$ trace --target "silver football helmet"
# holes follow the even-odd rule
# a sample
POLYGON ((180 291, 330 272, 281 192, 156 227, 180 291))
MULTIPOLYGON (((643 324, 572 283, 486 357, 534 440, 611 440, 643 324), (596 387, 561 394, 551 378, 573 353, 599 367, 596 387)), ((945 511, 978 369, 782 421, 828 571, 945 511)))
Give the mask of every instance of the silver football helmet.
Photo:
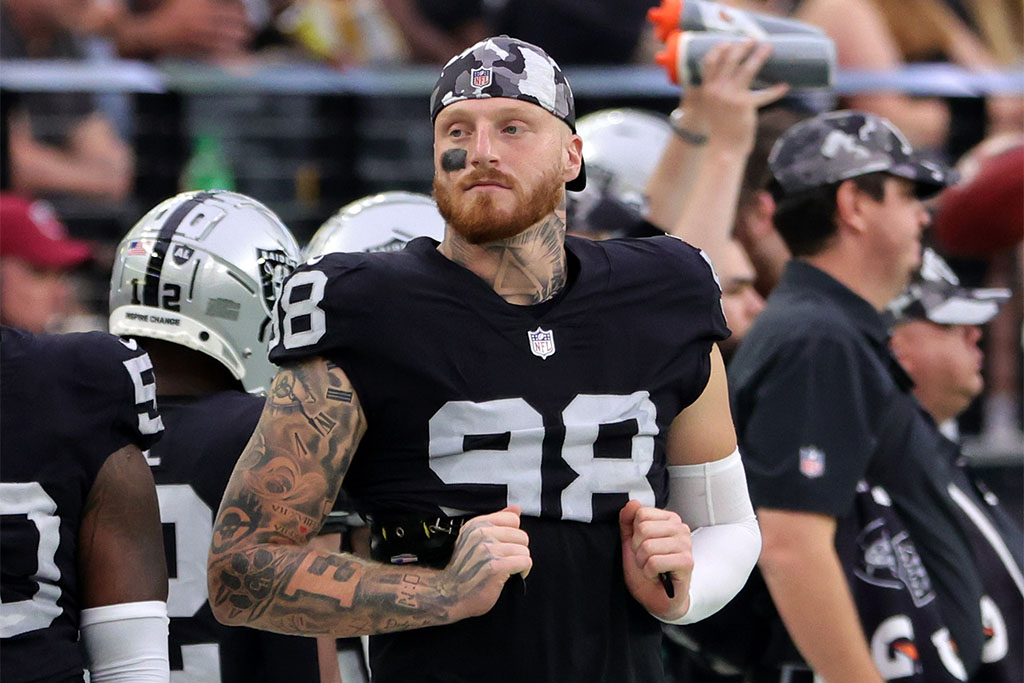
POLYGON ((135 224, 119 244, 111 280, 109 329, 114 334, 167 340, 210 355, 226 367, 250 393, 265 393, 276 370, 267 357, 271 313, 285 278, 302 259, 296 239, 269 208, 249 197, 230 191, 184 192, 160 203, 135 224))
POLYGON ((623 108, 598 111, 582 117, 577 121, 577 132, 583 140, 583 156, 586 160, 588 180, 587 188, 578 193, 569 193, 570 197, 585 205, 596 197, 610 197, 634 209, 642 214, 646 213, 646 184, 656 168, 663 151, 673 133, 667 118, 660 114, 635 109, 623 108))
POLYGON ((427 236, 439 241, 443 240, 445 223, 432 198, 423 194, 400 191, 391 191, 365 197, 348 204, 323 223, 313 236, 302 253, 306 259, 334 252, 375 252, 400 250, 411 240, 420 236, 427 236))

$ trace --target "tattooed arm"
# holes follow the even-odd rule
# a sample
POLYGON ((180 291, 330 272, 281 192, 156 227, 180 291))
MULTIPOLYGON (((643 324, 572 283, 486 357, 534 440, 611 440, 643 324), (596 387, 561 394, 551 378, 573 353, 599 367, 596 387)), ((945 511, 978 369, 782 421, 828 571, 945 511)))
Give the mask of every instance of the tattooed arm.
POLYGON ((449 566, 443 570, 380 564, 348 554, 317 550, 310 543, 333 504, 358 443, 366 429, 365 418, 352 385, 341 368, 321 358, 311 358, 281 369, 273 383, 261 419, 233 472, 217 516, 208 564, 209 595, 214 614, 223 623, 301 635, 329 635, 340 637, 409 629, 448 623, 489 611, 509 576, 530 570, 526 533, 519 529, 519 510, 513 507, 474 519, 462 528, 449 566))

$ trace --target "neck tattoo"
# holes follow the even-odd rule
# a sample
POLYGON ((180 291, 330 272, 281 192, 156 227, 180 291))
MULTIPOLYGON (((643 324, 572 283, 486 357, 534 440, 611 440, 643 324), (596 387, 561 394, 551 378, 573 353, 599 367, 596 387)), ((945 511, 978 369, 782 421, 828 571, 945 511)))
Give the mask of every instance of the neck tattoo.
POLYGON ((441 246, 442 254, 472 271, 492 286, 494 290, 508 302, 519 305, 532 305, 549 300, 563 288, 567 280, 566 257, 564 245, 565 223, 556 212, 512 238, 484 245, 472 245, 449 233, 441 246))

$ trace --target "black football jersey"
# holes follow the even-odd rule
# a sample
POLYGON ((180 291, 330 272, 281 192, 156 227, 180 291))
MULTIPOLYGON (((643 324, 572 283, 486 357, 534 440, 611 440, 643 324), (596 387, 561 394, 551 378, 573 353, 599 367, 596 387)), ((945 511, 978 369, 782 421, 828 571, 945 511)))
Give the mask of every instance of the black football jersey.
POLYGON ((255 683, 277 681, 284 683, 320 683, 315 640, 223 625, 215 620, 208 602, 206 567, 214 519, 233 468, 257 424, 265 400, 241 391, 226 391, 200 398, 160 396, 161 412, 166 430, 163 439, 150 450, 149 458, 157 486, 169 573, 168 612, 170 619, 169 652, 172 675, 180 683, 255 683))
POLYGON ((76 560, 79 528, 86 499, 107 456, 131 443, 146 450, 161 433, 162 426, 155 399, 155 386, 150 358, 134 344, 101 332, 63 335, 36 335, 4 326, 0 332, 0 441, 3 451, 0 486, 0 665, 4 682, 82 680, 84 657, 78 641, 79 617, 82 605, 76 560))
POLYGON ((510 503, 521 506, 534 566, 527 580, 511 579, 491 613, 447 626, 371 638, 371 660, 375 681, 660 681, 660 625, 627 593, 622 574, 617 513, 631 497, 647 505, 664 505, 667 494, 665 440, 671 421, 703 391, 710 373, 710 345, 728 335, 714 271, 700 251, 672 237, 595 242, 567 237, 569 283, 551 300, 531 307, 508 304, 484 280, 440 254, 434 241, 423 237, 392 254, 331 254, 300 267, 285 284, 278 306, 270 358, 280 364, 316 354, 338 364, 352 381, 369 425, 346 477, 345 488, 363 512, 434 515, 495 512, 510 503))

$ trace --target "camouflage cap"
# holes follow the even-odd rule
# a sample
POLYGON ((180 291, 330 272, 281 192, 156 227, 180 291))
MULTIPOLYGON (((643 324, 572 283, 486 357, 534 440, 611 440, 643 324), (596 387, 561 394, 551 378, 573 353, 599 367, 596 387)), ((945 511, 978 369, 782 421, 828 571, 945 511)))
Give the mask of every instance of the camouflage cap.
MULTIPOLYGON (((443 68, 430 97, 430 113, 432 123, 444 107, 462 100, 498 97, 517 99, 538 105, 566 123, 572 131, 576 133, 574 98, 569 84, 559 66, 540 47, 503 34, 478 42, 450 60, 443 68)), ((579 175, 567 184, 568 189, 578 191, 584 189, 586 181, 585 170, 582 166, 579 175)))
POLYGON ((1001 305, 1011 297, 1011 290, 1001 288, 970 288, 962 286, 959 279, 946 262, 932 248, 924 248, 921 267, 905 290, 887 305, 887 309, 894 323, 898 324, 912 320, 926 320, 939 325, 981 325, 986 323, 998 313, 1001 305))
POLYGON ((770 170, 783 196, 791 196, 808 190, 870 173, 884 172, 916 182, 918 195, 923 198, 936 193, 956 181, 955 171, 917 155, 900 131, 886 119, 870 113, 857 111, 836 111, 818 115, 792 126, 775 143, 769 157, 770 170))

